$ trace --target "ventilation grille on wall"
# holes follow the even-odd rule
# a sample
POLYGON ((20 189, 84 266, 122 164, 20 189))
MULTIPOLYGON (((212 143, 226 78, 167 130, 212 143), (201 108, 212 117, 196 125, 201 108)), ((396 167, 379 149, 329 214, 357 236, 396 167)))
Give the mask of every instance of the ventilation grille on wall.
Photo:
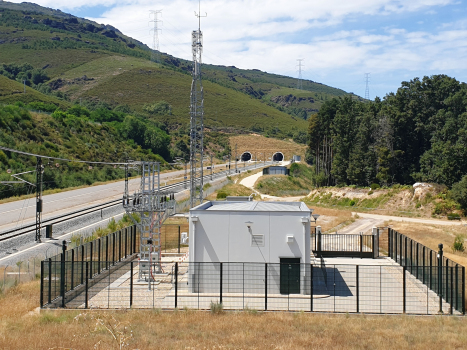
POLYGON ((251 237, 251 246, 256 247, 263 247, 264 245, 264 235, 262 234, 252 234, 251 237))

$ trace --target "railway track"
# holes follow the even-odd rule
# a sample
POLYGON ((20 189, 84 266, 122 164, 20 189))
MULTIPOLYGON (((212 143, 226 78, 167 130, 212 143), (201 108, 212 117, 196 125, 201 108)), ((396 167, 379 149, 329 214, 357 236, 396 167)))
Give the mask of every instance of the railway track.
MULTIPOLYGON (((122 204, 122 198, 114 200, 67 213, 62 215, 50 218, 42 221, 41 226, 52 225, 60 223, 94 213, 104 209, 117 206, 122 204)), ((36 226, 35 222, 21 227, 2 232, 0 232, 0 243, 16 237, 22 236, 35 231, 36 226)), ((186 190, 189 186, 189 179, 175 183, 159 187, 163 191, 172 191, 176 193, 186 190)), ((222 177, 228 175, 228 169, 220 172, 212 174, 212 180, 214 180, 222 177)), ((241 172, 257 168, 255 164, 240 169, 241 172)), ((203 179, 208 182, 211 181, 211 174, 203 176, 203 179)), ((270 162, 266 162, 265 166, 273 163, 270 162)))

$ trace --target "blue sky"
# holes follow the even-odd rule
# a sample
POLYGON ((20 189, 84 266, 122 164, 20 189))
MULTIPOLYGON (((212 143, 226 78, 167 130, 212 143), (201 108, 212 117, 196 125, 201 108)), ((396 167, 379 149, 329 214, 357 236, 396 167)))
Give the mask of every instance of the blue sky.
MULTIPOLYGON (((365 92, 364 73, 370 73, 370 99, 396 91, 402 81, 434 74, 447 74, 463 82, 467 82, 467 0, 334 0, 320 1, 298 0, 206 0, 201 2, 201 12, 209 15, 202 20, 204 47, 203 62, 221 65, 234 65, 240 68, 260 70, 297 77, 297 58, 304 58, 302 77, 364 96, 365 92)), ((190 32, 198 27, 194 11, 198 11, 198 1, 184 0, 161 0, 157 2, 146 0, 36 0, 39 4, 117 27, 124 33, 152 46, 152 34, 149 30, 149 10, 162 10, 159 36, 160 50, 185 59, 191 59, 190 32)))

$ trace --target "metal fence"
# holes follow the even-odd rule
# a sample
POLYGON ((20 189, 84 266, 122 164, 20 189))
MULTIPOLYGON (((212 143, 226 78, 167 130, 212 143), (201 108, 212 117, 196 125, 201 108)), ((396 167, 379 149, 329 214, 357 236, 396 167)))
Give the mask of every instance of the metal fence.
MULTIPOLYGON (((395 314, 399 313, 422 314, 462 314, 455 306, 462 300, 445 300, 409 272, 407 267, 392 265, 381 266, 349 265, 280 264, 264 263, 165 263, 163 267, 164 272, 150 281, 138 280, 138 261, 126 261, 93 277, 89 272, 97 262, 86 261, 84 279, 79 293, 67 292, 64 299, 59 295, 56 301, 50 300, 41 305, 45 307, 90 308, 118 309, 123 308, 144 308, 173 309, 178 308, 209 309, 215 304, 221 304, 225 310, 256 310, 395 314)), ((53 261, 50 266, 45 266, 42 277, 43 281, 61 278, 54 272, 60 269, 63 263, 53 261)), ((424 267, 424 274, 433 273, 436 268, 424 267)), ((65 262, 68 266, 72 262, 65 262)))
POLYGON ((426 285, 443 299, 453 305, 458 312, 465 313, 465 267, 443 256, 442 243, 439 247, 441 251, 437 252, 392 229, 388 229, 388 246, 389 256, 395 261, 405 268, 412 275, 426 285))
POLYGON ((163 252, 168 253, 181 253, 187 251, 188 245, 188 240, 189 224, 166 224, 161 227, 161 248, 163 252))
POLYGON ((361 235, 349 234, 323 234, 318 231, 317 233, 311 234, 311 244, 312 250, 318 257, 348 257, 371 258, 376 258, 379 254, 379 235, 361 235))
POLYGON ((112 269, 118 269, 118 264, 123 261, 134 258, 137 251, 139 251, 139 235, 137 234, 136 225, 133 225, 69 250, 66 250, 66 245, 64 244, 62 252, 41 262, 41 282, 40 303, 41 307, 46 304, 49 304, 61 297, 61 306, 64 306, 65 300, 63 297, 66 293, 79 294, 82 288, 87 280, 112 269))

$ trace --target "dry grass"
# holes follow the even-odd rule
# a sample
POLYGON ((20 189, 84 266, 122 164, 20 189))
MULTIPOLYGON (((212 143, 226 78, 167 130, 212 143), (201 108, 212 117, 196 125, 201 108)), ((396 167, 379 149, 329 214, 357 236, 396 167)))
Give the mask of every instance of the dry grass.
POLYGON ((306 149, 306 145, 298 144, 289 140, 280 140, 272 138, 267 138, 263 136, 249 134, 251 135, 239 135, 230 137, 230 146, 234 155, 235 149, 235 145, 237 145, 237 153, 239 158, 242 153, 247 151, 252 153, 253 159, 256 157, 264 161, 264 153, 268 157, 272 157, 273 154, 277 152, 282 152, 284 155, 286 160, 290 160, 293 155, 301 155, 303 160, 306 149))
POLYGON ((390 225, 395 230, 436 251, 438 251, 438 244, 442 242, 443 246, 444 255, 448 258, 464 266, 467 266, 467 251, 461 252, 453 250, 453 245, 456 235, 462 235, 467 239, 467 227, 459 225, 446 226, 438 225, 421 224, 404 222, 392 222, 390 221, 384 224, 390 225))
POLYGON ((467 319, 460 317, 427 317, 344 315, 295 313, 227 312, 220 314, 187 310, 160 312, 156 310, 108 311, 93 310, 84 312, 72 311, 54 311, 32 312, 38 304, 39 282, 32 282, 13 289, 0 299, 0 349, 7 349, 171 349, 386 349, 459 349, 464 347, 467 340, 466 327, 467 319))
POLYGON ((351 223, 354 220, 350 211, 346 210, 333 209, 313 206, 308 207, 315 209, 313 214, 319 214, 320 216, 317 221, 316 225, 321 226, 323 232, 327 231, 339 225, 351 223))

